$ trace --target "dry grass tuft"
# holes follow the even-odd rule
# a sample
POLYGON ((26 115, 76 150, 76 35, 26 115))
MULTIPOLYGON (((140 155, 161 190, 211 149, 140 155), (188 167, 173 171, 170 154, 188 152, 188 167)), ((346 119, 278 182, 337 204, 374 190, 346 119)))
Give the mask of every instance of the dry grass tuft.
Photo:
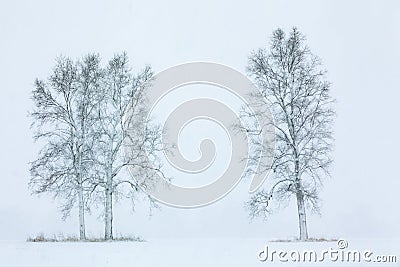
POLYGON ((292 238, 294 239, 279 239, 269 241, 271 242, 337 242, 338 240, 339 239, 333 238, 308 238, 307 240, 303 241, 297 238, 292 238))
POLYGON ((124 236, 120 235, 116 237, 115 237, 111 240, 106 240, 103 238, 93 237, 89 237, 84 240, 80 240, 77 236, 65 236, 62 234, 55 235, 55 234, 51 236, 46 236, 42 233, 40 233, 33 237, 28 237, 26 241, 29 242, 115 242, 113 241, 120 242, 147 242, 142 237, 138 236, 124 236))

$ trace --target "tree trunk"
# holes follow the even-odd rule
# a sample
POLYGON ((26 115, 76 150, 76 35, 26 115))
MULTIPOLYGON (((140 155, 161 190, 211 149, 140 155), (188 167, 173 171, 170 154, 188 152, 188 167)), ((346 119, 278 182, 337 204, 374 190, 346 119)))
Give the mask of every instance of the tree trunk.
POLYGON ((298 214, 299 222, 299 228, 300 240, 303 241, 307 240, 308 238, 307 228, 306 219, 306 213, 304 199, 302 192, 298 192, 296 193, 297 201, 298 214))
POLYGON ((306 212, 304 200, 304 197, 301 185, 301 181, 299 173, 299 161, 298 157, 297 150, 295 150, 295 164, 296 184, 295 182, 296 190, 296 195, 298 212, 299 232, 299 237, 301 241, 304 241, 308 239, 307 227, 306 218, 306 212))
POLYGON ((79 238, 80 240, 84 240, 86 239, 85 230, 84 204, 84 202, 83 189, 81 185, 79 185, 78 192, 78 196, 79 214, 79 238))
POLYGON ((112 226, 113 217, 112 204, 112 189, 107 186, 106 190, 105 191, 105 240, 111 240, 113 239, 112 226))

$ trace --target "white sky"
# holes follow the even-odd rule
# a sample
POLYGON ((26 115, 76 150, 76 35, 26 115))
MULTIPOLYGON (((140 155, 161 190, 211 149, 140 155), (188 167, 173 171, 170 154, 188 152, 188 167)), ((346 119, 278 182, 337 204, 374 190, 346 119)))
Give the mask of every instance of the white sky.
MULTIPOLYGON (((78 226, 75 212, 66 222, 61 221, 56 202, 45 195, 39 198, 30 195, 27 185, 29 179, 28 162, 34 160, 38 150, 31 137, 30 120, 26 115, 32 107, 30 95, 35 77, 44 78, 49 74, 56 56, 62 54, 77 58, 89 52, 99 52, 105 60, 117 52, 127 51, 135 69, 140 68, 150 63, 156 72, 180 63, 199 60, 219 62, 244 72, 249 53, 254 49, 268 45, 270 33, 279 26, 287 30, 296 25, 306 36, 312 51, 321 57, 333 83, 332 91, 337 101, 337 119, 335 127, 336 145, 331 179, 327 181, 322 195, 323 201, 322 216, 309 215, 309 232, 311 236, 362 238, 400 238, 400 212, 398 207, 400 183, 398 165, 400 147, 398 118, 400 73, 400 4, 395 1, 199 1, 195 4, 184 1, 63 1, 0 1, 0 72, 1 78, 0 101, 0 186, 0 239, 23 239, 38 232, 53 233, 77 233, 78 226)), ((146 238, 161 237, 284 237, 297 235, 297 216, 294 204, 271 216, 268 221, 255 220, 251 224, 242 203, 248 200, 249 181, 243 181, 232 193, 212 206, 193 210, 181 210, 163 206, 161 211, 155 210, 149 219, 147 205, 138 203, 134 214, 128 205, 116 205, 114 232, 139 234, 146 238)), ((88 221, 87 232, 100 235, 103 227, 96 210, 88 221)))

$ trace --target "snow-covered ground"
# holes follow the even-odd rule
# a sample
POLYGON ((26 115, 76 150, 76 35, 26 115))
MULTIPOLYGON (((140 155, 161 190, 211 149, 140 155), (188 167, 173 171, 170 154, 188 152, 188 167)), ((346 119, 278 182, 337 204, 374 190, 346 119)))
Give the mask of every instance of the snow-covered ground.
POLYGON ((323 266, 327 265, 342 266, 400 266, 400 240, 347 240, 349 246, 343 251, 354 250, 363 252, 367 250, 373 252, 371 256, 372 262, 348 263, 340 261, 332 262, 327 258, 322 262, 293 262, 289 259, 283 263, 276 257, 281 250, 289 253, 296 251, 302 253, 306 250, 311 250, 316 252, 319 258, 323 251, 331 249, 340 251, 337 242, 309 242, 305 243, 293 242, 289 243, 275 242, 270 242, 260 239, 158 239, 145 242, 117 242, 95 243, 29 243, 21 241, 0 241, 0 267, 23 266, 59 267, 68 266, 164 266, 231 266, 280 266, 284 265, 293 266, 323 266), (258 259, 259 252, 264 249, 267 244, 269 252, 277 250, 273 263, 269 258, 263 262, 258 259), (377 263, 373 261, 377 255, 395 255, 398 263, 377 263))

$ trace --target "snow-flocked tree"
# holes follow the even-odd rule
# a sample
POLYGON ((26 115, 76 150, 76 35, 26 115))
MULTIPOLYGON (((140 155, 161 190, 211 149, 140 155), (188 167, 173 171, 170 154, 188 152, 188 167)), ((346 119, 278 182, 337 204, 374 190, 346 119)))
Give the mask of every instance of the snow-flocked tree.
POLYGON ((140 188, 152 186, 153 177, 161 173, 156 154, 161 148, 161 131, 147 116, 146 95, 152 76, 151 68, 147 67, 136 75, 132 74, 126 53, 114 55, 105 68, 100 65, 100 55, 89 55, 74 63, 71 59, 63 57, 58 58, 52 74, 46 81, 36 80, 33 92, 34 110, 31 114, 35 131, 34 139, 42 142, 43 146, 37 159, 31 163, 30 171, 31 175, 30 185, 34 193, 49 193, 62 202, 63 219, 67 217, 77 201, 78 204, 80 233, 80 239, 85 239, 85 211, 90 210, 91 205, 100 203, 104 208, 105 240, 112 239, 113 209, 113 200, 120 196, 126 196, 132 199, 140 188))
POLYGON ((33 139, 42 141, 44 145, 35 161, 31 162, 30 170, 31 176, 30 185, 34 193, 50 193, 55 198, 62 200, 63 219, 67 217, 77 201, 79 218, 79 236, 81 240, 85 239, 85 211, 87 207, 87 201, 86 194, 91 185, 94 172, 93 151, 94 142, 93 129, 96 122, 96 104, 99 100, 95 92, 99 90, 102 73, 99 64, 99 57, 95 55, 89 55, 75 63, 70 58, 60 57, 56 60, 56 65, 53 72, 47 80, 36 79, 32 97, 35 107, 31 115, 33 122, 32 126, 36 129, 33 139))
MULTIPOLYGON (((271 111, 275 119, 267 125, 260 125, 263 131, 273 125, 275 132, 275 148, 273 153, 267 153, 267 158, 272 156, 271 181, 268 189, 264 188, 253 195, 247 204, 251 216, 267 216, 271 211, 271 201, 275 199, 278 204, 286 203, 294 195, 297 205, 300 241, 308 239, 306 213, 307 206, 318 212, 320 204, 319 195, 324 176, 329 175, 329 167, 332 161, 330 155, 333 141, 332 132, 332 126, 334 115, 333 100, 330 94, 330 84, 326 79, 325 71, 321 67, 321 60, 313 54, 305 43, 305 37, 294 27, 287 36, 282 29, 278 29, 273 32, 269 49, 260 49, 252 53, 249 59, 248 72, 255 81, 261 91, 257 94, 253 95, 255 104, 271 111)), ((265 158, 260 159, 258 151, 250 157, 250 162, 265 162, 265 158)), ((242 117, 245 119, 257 115, 249 112, 243 112, 242 117)), ((261 133, 256 129, 243 129, 256 136, 261 133)), ((255 140, 253 145, 259 149, 267 149, 255 140)))
POLYGON ((149 160, 149 157, 156 158, 154 153, 158 147, 161 135, 157 126, 153 125, 147 116, 146 99, 146 91, 152 77, 151 67, 147 67, 136 75, 132 73, 126 53, 115 55, 104 69, 104 80, 100 93, 102 99, 98 106, 98 117, 96 128, 99 137, 96 143, 96 161, 98 173, 98 178, 92 186, 104 205, 104 214, 105 240, 113 239, 113 202, 121 196, 127 196, 133 201, 134 195, 142 186, 150 186, 153 176, 156 175, 157 163, 149 160), (128 166, 131 171, 129 176, 128 166))

